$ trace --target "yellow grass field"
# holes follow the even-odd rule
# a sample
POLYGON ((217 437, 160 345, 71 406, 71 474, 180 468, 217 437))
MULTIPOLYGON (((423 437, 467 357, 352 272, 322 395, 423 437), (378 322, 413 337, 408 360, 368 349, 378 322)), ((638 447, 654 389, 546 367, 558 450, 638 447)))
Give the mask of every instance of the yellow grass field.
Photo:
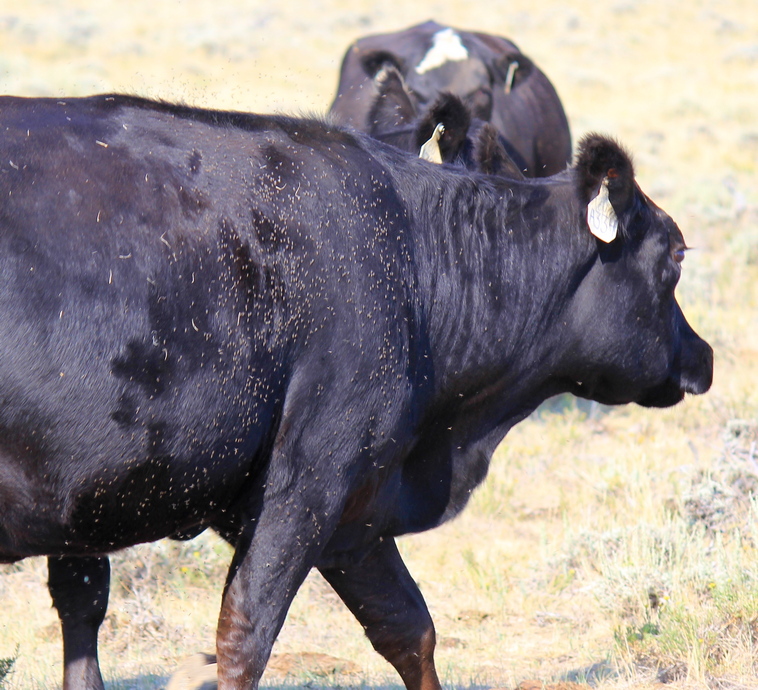
MULTIPOLYGON (((497 451, 489 478, 463 516, 441 529, 401 540, 401 548, 435 618, 439 640, 438 665, 445 687, 514 688, 524 680, 585 683, 604 688, 758 688, 758 506, 751 498, 758 485, 758 7, 754 0, 576 0, 510 0, 506 2, 321 0, 278 2, 255 0, 0 0, 0 93, 62 97, 117 91, 216 108, 298 114, 323 113, 332 101, 342 54, 352 40, 364 34, 395 30, 427 19, 508 36, 543 69, 556 87, 569 117, 575 142, 589 130, 613 134, 634 154, 639 185, 678 221, 690 246, 677 296, 692 326, 715 347, 715 381, 710 393, 669 410, 609 409, 557 400, 517 427, 497 451)), ((185 656, 211 650, 228 549, 208 534, 189 544, 164 543, 132 549, 115 557, 110 612, 100 636, 101 661, 108 688, 161 688, 185 656)), ((400 685, 391 668, 372 651, 360 628, 321 579, 312 575, 297 597, 276 646, 265 685, 356 688, 400 685)), ((47 590, 45 560, 0 567, 0 659, 18 657, 6 682, 10 688, 59 688, 63 672, 60 634, 47 590)))

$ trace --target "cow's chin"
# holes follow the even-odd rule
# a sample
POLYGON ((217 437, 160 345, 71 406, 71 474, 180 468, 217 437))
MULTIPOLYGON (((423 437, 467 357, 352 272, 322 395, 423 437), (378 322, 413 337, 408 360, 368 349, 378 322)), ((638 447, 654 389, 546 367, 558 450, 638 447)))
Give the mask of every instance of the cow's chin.
POLYGON ((591 400, 606 405, 616 405, 627 404, 634 401, 626 395, 622 395, 608 386, 600 379, 571 382, 569 386, 569 392, 580 398, 591 400))
POLYGON ((685 393, 677 382, 670 380, 661 386, 646 392, 641 399, 636 401, 640 406, 651 408, 663 408, 675 405, 683 400, 685 393))
POLYGON ((606 405, 618 405, 636 403, 644 407, 658 408, 674 406, 684 398, 685 392, 675 380, 670 379, 654 387, 632 393, 628 387, 617 388, 610 385, 600 377, 593 381, 573 382, 570 388, 570 392, 579 397, 597 402, 606 405))

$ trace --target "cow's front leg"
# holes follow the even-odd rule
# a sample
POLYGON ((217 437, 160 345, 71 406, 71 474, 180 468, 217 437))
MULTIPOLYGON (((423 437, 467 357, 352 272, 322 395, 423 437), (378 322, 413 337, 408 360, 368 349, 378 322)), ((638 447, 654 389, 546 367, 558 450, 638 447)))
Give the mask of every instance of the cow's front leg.
POLYGON ((97 644, 98 630, 105 617, 108 602, 110 569, 108 557, 49 557, 48 562, 48 588, 61 622, 64 652, 64 690, 103 690, 103 683, 98 663, 97 644))
POLYGON ((223 596, 217 634, 218 690, 248 690, 257 686, 269 657, 274 641, 282 625, 293 598, 309 571, 315 564, 338 519, 337 506, 323 506, 320 486, 316 495, 308 495, 311 484, 285 496, 267 492, 258 519, 249 520, 239 536, 223 596))
POLYGON ((320 571, 361 624, 375 649, 396 668, 408 690, 441 690, 434 663, 435 632, 433 623, 421 593, 406 568, 397 549, 394 539, 384 538, 359 562, 342 567, 319 567, 320 571))

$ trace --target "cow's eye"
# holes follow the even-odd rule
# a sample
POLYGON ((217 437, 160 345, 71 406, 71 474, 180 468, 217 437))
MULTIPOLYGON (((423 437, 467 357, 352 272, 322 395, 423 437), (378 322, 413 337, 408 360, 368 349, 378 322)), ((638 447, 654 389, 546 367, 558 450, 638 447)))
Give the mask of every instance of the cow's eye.
POLYGON ((672 257, 676 263, 681 263, 685 257, 686 247, 682 246, 678 246, 680 247, 675 247, 672 251, 672 257))

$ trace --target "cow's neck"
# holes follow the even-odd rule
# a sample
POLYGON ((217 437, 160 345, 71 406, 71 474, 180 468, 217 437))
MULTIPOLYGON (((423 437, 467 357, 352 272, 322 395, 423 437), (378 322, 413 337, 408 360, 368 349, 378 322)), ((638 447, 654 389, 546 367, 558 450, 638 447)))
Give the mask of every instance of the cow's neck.
MULTIPOLYGON (((576 229, 579 211, 570 200, 573 196, 567 182, 545 182, 539 185, 507 185, 483 178, 454 174, 442 177, 442 185, 419 194, 411 204, 415 215, 419 287, 425 309, 435 373, 436 398, 440 401, 458 399, 475 406, 486 406, 491 398, 507 398, 519 415, 527 407, 539 404, 540 398, 560 391, 560 386, 550 375, 556 370, 562 356, 562 315, 594 255, 592 238, 582 236, 576 229), (560 207, 554 202, 561 197, 560 207)), ((493 410, 492 415, 509 415, 505 409, 493 410)))

